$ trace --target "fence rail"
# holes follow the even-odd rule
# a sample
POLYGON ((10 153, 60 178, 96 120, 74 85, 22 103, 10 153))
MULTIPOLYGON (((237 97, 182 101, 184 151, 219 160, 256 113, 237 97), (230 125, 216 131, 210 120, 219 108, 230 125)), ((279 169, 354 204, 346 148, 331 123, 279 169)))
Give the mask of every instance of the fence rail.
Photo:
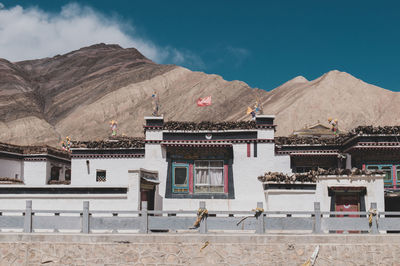
MULTIPOLYGON (((143 211, 90 211, 88 201, 84 201, 82 210, 65 211, 51 210, 32 210, 32 201, 26 201, 26 210, 0 210, 0 232, 16 231, 30 233, 46 231, 55 232, 105 233, 103 232, 116 233, 185 232, 191 231, 200 233, 217 232, 253 232, 258 234, 271 233, 312 233, 316 234, 333 233, 368 233, 372 234, 387 233, 394 231, 400 231, 400 212, 376 212, 376 203, 372 203, 369 212, 320 212, 320 202, 314 202, 314 211, 263 211, 261 201, 257 205, 257 209, 253 211, 210 211, 199 218, 197 211, 153 211, 147 210, 147 202, 142 203, 143 211), (201 222, 196 224, 196 220, 201 222)), ((206 210, 205 202, 200 202, 200 210, 206 210)))

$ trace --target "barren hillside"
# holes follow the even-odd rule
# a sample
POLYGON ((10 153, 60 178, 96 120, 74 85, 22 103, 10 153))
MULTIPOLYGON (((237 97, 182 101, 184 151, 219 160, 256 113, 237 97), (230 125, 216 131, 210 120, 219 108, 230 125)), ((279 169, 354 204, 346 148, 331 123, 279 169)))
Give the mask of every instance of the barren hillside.
POLYGON ((239 81, 225 81, 220 76, 191 71, 181 67, 170 65, 159 65, 146 58, 134 48, 124 49, 116 45, 98 44, 65 54, 49 58, 12 63, 5 60, 0 60, 0 141, 21 144, 34 144, 47 143, 56 146, 63 137, 68 136, 78 140, 103 138, 109 135, 109 120, 117 120, 120 134, 131 136, 141 136, 143 132, 143 116, 151 114, 151 94, 157 90, 160 99, 161 110, 166 120, 198 121, 205 120, 249 120, 245 113, 247 106, 253 104, 257 96, 263 100, 264 113, 277 115, 277 135, 286 135, 297 129, 320 120, 324 122, 329 117, 338 118, 340 128, 345 130, 360 125, 386 125, 399 124, 400 104, 400 94, 368 84, 344 72, 332 71, 313 81, 308 81, 303 77, 296 77, 270 92, 251 88, 246 83, 239 81), (207 107, 197 107, 196 102, 197 98, 212 95, 212 105, 207 107))

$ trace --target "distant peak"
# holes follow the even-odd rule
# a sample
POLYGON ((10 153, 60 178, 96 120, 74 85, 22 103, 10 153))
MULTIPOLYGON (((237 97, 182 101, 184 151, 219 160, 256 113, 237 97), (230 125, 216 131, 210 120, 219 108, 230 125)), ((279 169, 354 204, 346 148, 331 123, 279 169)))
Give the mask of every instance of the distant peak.
POLYGON ((81 48, 80 50, 97 49, 105 49, 103 48, 110 49, 123 49, 122 47, 117 44, 111 44, 100 43, 96 44, 81 48))
POLYGON ((304 83, 309 81, 304 77, 302 76, 298 76, 296 77, 291 80, 290 81, 290 82, 297 83, 304 83))
POLYGON ((341 77, 350 78, 348 77, 352 78, 356 78, 350 74, 346 72, 344 72, 337 70, 332 70, 326 73, 322 76, 320 77, 323 78, 336 78, 341 77))

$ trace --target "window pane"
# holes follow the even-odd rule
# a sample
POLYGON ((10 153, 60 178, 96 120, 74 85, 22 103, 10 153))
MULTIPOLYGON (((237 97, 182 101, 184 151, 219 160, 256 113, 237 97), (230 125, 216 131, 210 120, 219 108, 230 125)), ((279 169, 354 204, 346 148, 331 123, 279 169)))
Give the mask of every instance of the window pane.
POLYGON ((100 171, 100 170, 96 172, 96 181, 99 182, 106 182, 106 171, 100 171))
POLYGON ((367 169, 370 170, 377 170, 378 168, 378 166, 367 166, 367 169))
POLYGON ((210 192, 213 193, 217 192, 221 193, 219 192, 224 192, 224 187, 222 186, 214 186, 210 187, 210 192))
POLYGON ((195 181, 196 179, 196 184, 209 184, 208 175, 208 170, 206 169, 196 169, 195 174, 196 172, 195 181))
POLYGON ((210 191, 210 187, 208 186, 196 186, 195 188, 195 192, 198 193, 206 193, 210 191))
POLYGON ((195 167, 197 167, 208 168, 209 166, 209 161, 196 161, 195 163, 195 167))
POLYGON ((385 175, 384 180, 389 181, 393 180, 392 179, 392 177, 391 172, 389 172, 385 171, 385 175))
POLYGON ((221 169, 211 169, 210 172, 210 182, 212 186, 219 186, 223 185, 223 170, 221 169))
POLYGON ((175 185, 186 185, 187 183, 187 168, 185 167, 177 167, 174 169, 175 173, 175 177, 174 175, 175 181, 175 185))
POLYGON ((211 161, 210 164, 211 167, 219 167, 223 168, 223 162, 221 161, 211 161))

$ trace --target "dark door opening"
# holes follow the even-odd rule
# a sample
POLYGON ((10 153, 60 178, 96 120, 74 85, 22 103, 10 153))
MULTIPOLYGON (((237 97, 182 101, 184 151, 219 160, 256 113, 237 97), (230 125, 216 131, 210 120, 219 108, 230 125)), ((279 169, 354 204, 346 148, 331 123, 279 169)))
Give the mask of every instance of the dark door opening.
MULTIPOLYGON (((400 197, 398 196, 394 196, 390 197, 385 197, 385 211, 388 212, 399 212, 400 210, 400 197)), ((396 217, 398 218, 400 216, 394 215, 385 215, 385 217, 396 217)), ((400 231, 387 231, 387 233, 400 233, 400 231)))

